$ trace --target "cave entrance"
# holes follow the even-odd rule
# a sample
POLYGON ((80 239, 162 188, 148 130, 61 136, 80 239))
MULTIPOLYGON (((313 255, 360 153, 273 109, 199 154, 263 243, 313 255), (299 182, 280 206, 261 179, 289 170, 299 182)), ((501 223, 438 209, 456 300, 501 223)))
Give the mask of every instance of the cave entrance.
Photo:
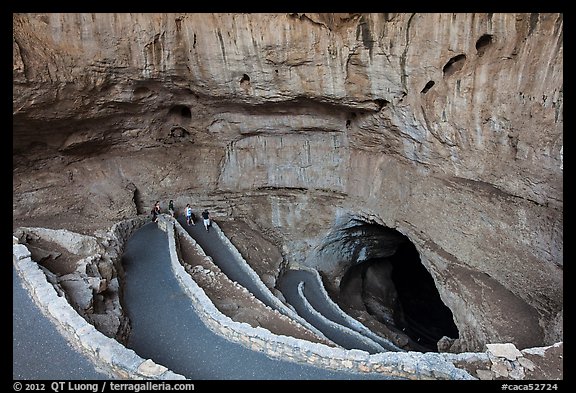
POLYGON ((437 351, 437 343, 444 336, 455 339, 460 335, 454 322, 451 310, 442 302, 433 278, 421 262, 419 254, 415 246, 406 236, 395 230, 374 224, 364 224, 347 230, 349 236, 356 239, 352 242, 360 251, 353 253, 357 256, 352 266, 347 269, 340 282, 340 292, 339 297, 347 306, 359 311, 365 311, 379 322, 385 324, 388 328, 405 334, 409 339, 409 349, 421 351, 437 351))

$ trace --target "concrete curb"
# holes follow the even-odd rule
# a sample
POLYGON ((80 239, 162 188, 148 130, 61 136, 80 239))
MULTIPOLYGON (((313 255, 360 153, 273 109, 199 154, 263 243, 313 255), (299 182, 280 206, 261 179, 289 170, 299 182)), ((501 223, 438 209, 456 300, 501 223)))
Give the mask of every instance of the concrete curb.
POLYGON ((235 257, 237 264, 244 272, 250 276, 253 281, 263 293, 267 295, 267 299, 274 307, 278 311, 296 321, 319 336, 329 341, 332 341, 325 337, 323 333, 279 300, 262 281, 260 277, 251 267, 238 250, 224 234, 219 225, 212 220, 212 226, 221 240, 235 257))
MULTIPOLYGON (((150 380, 186 380, 184 376, 175 373, 163 366, 155 363, 150 359, 143 359, 132 350, 127 348, 115 340, 106 336, 80 316, 64 298, 59 296, 53 286, 47 280, 45 275, 36 262, 31 259, 31 255, 27 247, 22 244, 13 244, 13 264, 16 270, 34 301, 39 307, 42 313, 52 321, 64 337, 80 352, 86 354, 96 367, 119 379, 150 380)), ((122 246, 128 237, 148 219, 138 217, 115 224, 109 232, 110 237, 115 240, 122 246)), ((18 239, 13 236, 13 243, 17 243, 18 239)))
MULTIPOLYGON (((411 379, 430 379, 473 380, 478 379, 454 365, 477 365, 494 363, 489 353, 456 353, 385 352, 371 355, 364 351, 330 347, 326 345, 275 334, 260 327, 254 328, 245 323, 238 323, 220 313, 204 292, 192 279, 180 263, 177 256, 173 221, 163 214, 157 224, 168 233, 171 263, 176 276, 204 323, 217 334, 274 358, 310 364, 332 370, 365 373, 379 373, 387 376, 411 379)), ((46 276, 37 263, 32 260, 30 251, 13 236, 13 265, 27 290, 44 315, 51 320, 70 343, 93 362, 96 368, 120 379, 151 380, 185 380, 186 378, 149 359, 140 358, 135 352, 101 333, 81 317, 47 280, 46 276)), ((99 236, 105 242, 114 246, 113 257, 120 257, 125 243, 134 231, 147 222, 150 218, 139 216, 114 224, 110 230, 99 236)), ((523 354, 544 353, 546 349, 562 345, 561 341, 549 347, 539 347, 522 350, 523 354)), ((196 242, 182 229, 200 254, 208 258, 196 242)), ((46 236, 52 236, 53 231, 44 231, 46 236)))
MULTIPOLYGON (((185 270, 179 260, 176 245, 174 228, 178 225, 183 232, 187 234, 173 219, 166 217, 159 227, 167 231, 169 243, 171 266, 184 291, 190 298, 195 309, 208 328, 227 339, 245 346, 250 349, 264 353, 273 358, 305 363, 332 370, 362 373, 377 373, 392 377, 412 379, 476 379, 465 371, 456 367, 439 353, 403 352, 387 352, 371 355, 367 352, 353 349, 333 348, 326 345, 274 334, 260 327, 254 328, 248 324, 236 322, 220 312, 204 292, 185 270)), ((195 240, 192 244, 200 255, 206 255, 195 240)))
POLYGON ((347 314, 335 303, 332 300, 326 291, 318 271, 312 268, 305 266, 298 266, 299 269, 305 270, 311 272, 319 285, 318 286, 323 296, 325 301, 333 311, 343 318, 349 325, 352 329, 376 342, 387 350, 391 351, 404 352, 404 350, 398 347, 391 342, 375 334, 361 323, 347 314))
MULTIPOLYGON (((161 214, 158 224, 168 235, 171 266, 176 276, 200 317, 211 330, 229 340, 243 345, 252 350, 262 352, 273 358, 309 364, 326 369, 362 373, 376 373, 391 377, 411 379, 476 379, 465 371, 455 367, 451 361, 464 359, 460 356, 449 357, 445 354, 410 352, 385 352, 372 355, 364 351, 330 347, 326 345, 275 334, 260 327, 254 328, 247 324, 235 322, 220 312, 204 292, 184 269, 177 256, 173 219, 161 214)), ((64 298, 59 296, 37 264, 31 260, 29 251, 23 244, 13 244, 13 263, 30 293, 44 314, 53 321, 68 341, 91 359, 97 367, 121 379, 182 380, 186 378, 149 359, 143 359, 130 349, 101 333, 79 315, 64 298)), ((108 233, 111 239, 121 247, 134 231, 150 219, 142 216, 116 223, 108 233)), ((206 255, 194 240, 193 244, 201 255, 206 255)), ((13 243, 17 243, 17 239, 13 237, 13 243)))
MULTIPOLYGON (((338 330, 348 335, 352 336, 361 342, 367 347, 375 353, 380 352, 385 352, 384 348, 369 338, 364 336, 358 332, 347 327, 343 325, 337 323, 327 318, 315 309, 310 303, 306 297, 304 293, 304 289, 305 283, 301 281, 298 285, 297 292, 303 303, 306 310, 317 318, 323 320, 326 325, 330 326, 333 330, 338 330)), ((369 353, 369 351, 365 351, 369 353)))

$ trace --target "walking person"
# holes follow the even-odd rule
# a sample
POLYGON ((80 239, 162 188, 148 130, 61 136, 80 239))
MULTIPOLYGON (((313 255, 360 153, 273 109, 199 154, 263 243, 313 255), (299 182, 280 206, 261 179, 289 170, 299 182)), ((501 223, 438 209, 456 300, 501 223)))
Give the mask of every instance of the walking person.
POLYGON ((173 218, 174 216, 175 218, 175 215, 174 202, 175 201, 171 200, 169 202, 169 206, 168 208, 169 212, 173 218))
POLYGON ((210 214, 206 208, 201 214, 202 216, 204 225, 206 229, 206 231, 209 231, 209 226, 211 225, 210 214))
POLYGON ((152 220, 153 222, 157 222, 158 218, 158 216, 160 213, 160 202, 158 201, 157 200, 151 212, 152 216, 152 220))
POLYGON ((190 206, 190 204, 187 204, 185 210, 186 219, 186 223, 189 225, 195 225, 193 217, 192 209, 190 206))

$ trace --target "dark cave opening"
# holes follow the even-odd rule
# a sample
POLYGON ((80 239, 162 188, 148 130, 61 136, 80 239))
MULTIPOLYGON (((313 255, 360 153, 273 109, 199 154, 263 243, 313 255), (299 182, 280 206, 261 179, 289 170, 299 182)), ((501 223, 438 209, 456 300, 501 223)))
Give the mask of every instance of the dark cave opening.
POLYGON ((175 105, 169 110, 169 114, 172 115, 177 115, 181 117, 182 118, 191 119, 192 114, 190 108, 186 106, 182 105, 175 105))
POLYGON ((485 52, 488 47, 492 44, 493 40, 493 36, 489 34, 483 34, 477 41, 475 45, 477 52, 478 56, 482 56, 485 52))
POLYGON ((460 54, 458 55, 453 57, 447 62, 443 68, 443 72, 445 77, 446 77, 450 76, 456 72, 460 71, 463 67, 466 59, 466 55, 464 54, 460 54))
POLYGON ((442 337, 458 338, 459 334, 450 309, 442 302, 433 278, 421 262, 419 254, 415 246, 406 236, 395 230, 377 225, 370 224, 348 229, 348 234, 356 238, 354 242, 358 248, 363 248, 366 258, 357 262, 347 269, 340 282, 340 292, 339 297, 347 306, 359 311, 365 311, 379 322, 396 331, 401 331, 410 338, 410 350, 427 351, 438 351, 437 344, 442 337), (360 238, 365 237, 365 242, 359 243, 360 238))
POLYGON ((453 320, 452 312, 442 301, 432 277, 420 261, 419 253, 411 242, 400 244, 395 254, 389 257, 392 268, 391 278, 396 288, 401 308, 400 312, 395 314, 395 324, 411 338, 421 345, 437 350, 436 344, 444 335, 454 339, 459 337, 458 330, 453 320))

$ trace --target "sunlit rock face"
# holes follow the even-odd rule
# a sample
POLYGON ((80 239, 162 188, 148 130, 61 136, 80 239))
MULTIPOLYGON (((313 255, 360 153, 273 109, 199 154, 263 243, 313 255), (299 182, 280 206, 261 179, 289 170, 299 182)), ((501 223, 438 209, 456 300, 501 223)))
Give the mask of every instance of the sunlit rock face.
POLYGON ((254 224, 281 249, 287 264, 315 266, 336 286, 348 267, 358 263, 359 250, 377 256, 380 250, 359 237, 352 242, 341 241, 357 223, 375 224, 398 231, 415 244, 421 262, 433 277, 443 302, 450 308, 460 335, 452 350, 482 350, 488 342, 514 342, 519 348, 553 343, 562 339, 563 171, 563 15, 559 14, 50 14, 13 15, 13 200, 14 226, 33 224, 89 232, 134 214, 147 214, 155 201, 175 200, 177 209, 190 202, 196 209, 210 208, 216 218, 241 218, 254 224))

